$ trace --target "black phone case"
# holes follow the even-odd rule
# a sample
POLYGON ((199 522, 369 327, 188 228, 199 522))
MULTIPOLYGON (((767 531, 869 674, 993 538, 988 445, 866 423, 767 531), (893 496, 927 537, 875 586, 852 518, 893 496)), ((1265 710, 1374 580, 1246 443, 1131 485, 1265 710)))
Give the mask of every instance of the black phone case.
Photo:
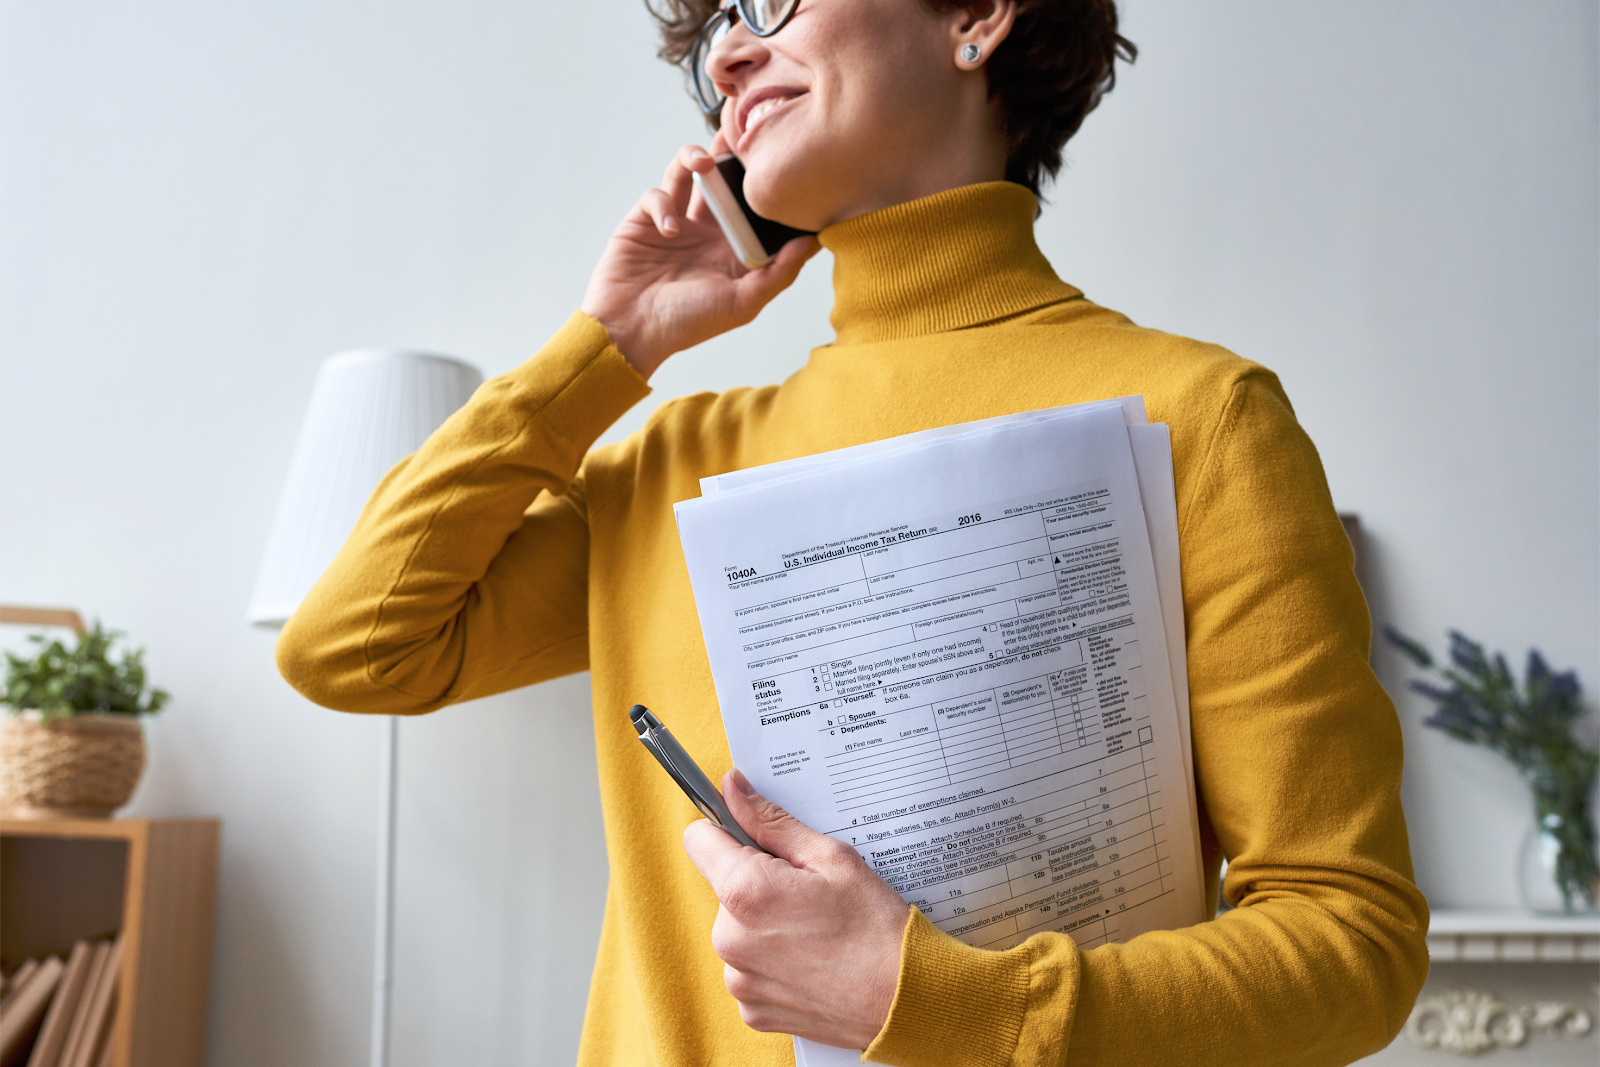
POLYGON ((744 168, 736 157, 729 156, 716 164, 725 181, 764 249, 770 255, 774 255, 790 240, 796 237, 811 235, 813 231, 799 230, 757 215, 749 206, 743 193, 744 168))

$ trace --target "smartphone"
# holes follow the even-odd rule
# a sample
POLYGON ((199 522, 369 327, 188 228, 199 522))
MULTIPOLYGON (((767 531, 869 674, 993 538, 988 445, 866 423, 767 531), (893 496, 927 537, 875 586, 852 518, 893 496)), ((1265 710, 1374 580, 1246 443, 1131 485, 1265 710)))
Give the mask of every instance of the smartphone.
POLYGON ((729 243, 745 266, 753 270, 764 265, 790 240, 796 237, 810 235, 812 231, 798 230, 754 214, 746 201, 742 189, 745 172, 741 162, 732 154, 715 157, 715 168, 706 174, 692 173, 693 180, 713 214, 729 243))
POLYGON ((643 744, 675 781, 699 811, 712 823, 725 831, 740 844, 764 851, 741 827, 728 808, 723 795, 653 713, 643 705, 634 705, 630 710, 630 718, 643 744))

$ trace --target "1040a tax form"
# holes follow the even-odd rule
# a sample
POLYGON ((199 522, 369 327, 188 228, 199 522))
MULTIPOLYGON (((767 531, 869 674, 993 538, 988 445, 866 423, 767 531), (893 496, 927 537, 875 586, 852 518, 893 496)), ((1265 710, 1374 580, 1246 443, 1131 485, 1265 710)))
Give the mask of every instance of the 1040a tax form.
POLYGON ((809 825, 855 846, 884 879, 942 930, 974 946, 1002 949, 1043 931, 1069 934, 1082 949, 1202 921, 1203 908, 1189 735, 1171 450, 1165 426, 1145 424, 1142 403, 1135 398, 988 420, 704 480, 702 498, 677 505, 677 518, 731 753, 755 787, 809 825))

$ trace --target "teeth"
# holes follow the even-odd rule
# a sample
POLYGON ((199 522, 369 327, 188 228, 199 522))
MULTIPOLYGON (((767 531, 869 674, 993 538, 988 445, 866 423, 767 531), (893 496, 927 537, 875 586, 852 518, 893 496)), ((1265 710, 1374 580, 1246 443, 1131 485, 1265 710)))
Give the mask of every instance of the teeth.
POLYGON ((775 109, 787 100, 787 96, 780 98, 769 98, 760 102, 752 108, 747 118, 747 125, 753 124, 766 114, 775 109))

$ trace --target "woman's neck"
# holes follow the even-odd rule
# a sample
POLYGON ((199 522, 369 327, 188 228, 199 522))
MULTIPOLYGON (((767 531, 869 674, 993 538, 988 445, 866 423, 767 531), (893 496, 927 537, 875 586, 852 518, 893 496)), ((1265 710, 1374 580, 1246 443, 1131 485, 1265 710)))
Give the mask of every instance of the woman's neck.
POLYGON ((957 109, 958 115, 946 115, 939 109, 931 109, 942 116, 936 126, 908 139, 915 147, 906 158, 894 160, 891 166, 884 159, 862 159, 859 172, 835 181, 836 187, 853 190, 851 196, 828 209, 824 228, 901 205, 923 200, 951 190, 1004 180, 1008 148, 1001 134, 998 104, 982 100, 957 109), (973 110, 972 115, 959 115, 962 110, 973 110))
POLYGON ((820 242, 834 254, 835 305, 830 318, 840 345, 900 339, 971 327, 1011 316, 1081 294, 1059 279, 1033 240, 1033 224, 1038 202, 1025 187, 1006 182, 989 182, 961 187, 863 215, 822 230, 820 242))

